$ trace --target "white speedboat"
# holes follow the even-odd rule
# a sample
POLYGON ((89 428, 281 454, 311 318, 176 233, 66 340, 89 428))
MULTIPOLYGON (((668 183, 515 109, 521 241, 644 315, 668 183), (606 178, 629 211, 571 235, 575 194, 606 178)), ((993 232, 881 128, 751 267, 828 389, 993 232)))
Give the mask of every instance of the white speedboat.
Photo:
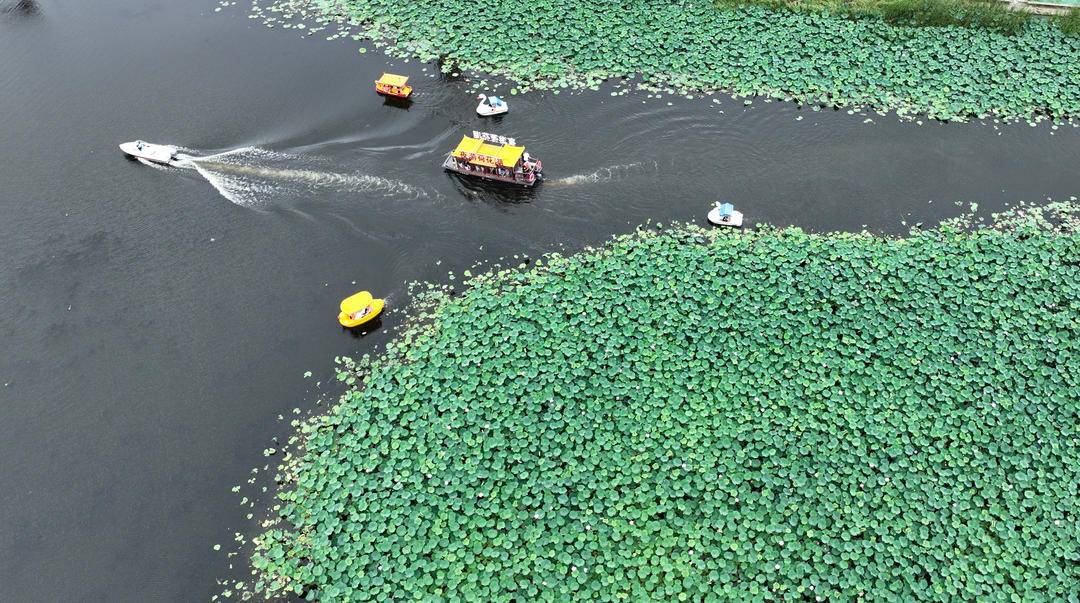
POLYGON ((479 102, 476 111, 480 116, 491 116, 503 114, 508 112, 508 104, 500 98, 495 96, 489 97, 483 94, 477 96, 479 102))
POLYGON ((139 140, 130 142, 123 143, 118 146, 122 152, 134 158, 155 163, 166 165, 172 165, 176 159, 178 151, 177 147, 165 145, 158 145, 139 140))

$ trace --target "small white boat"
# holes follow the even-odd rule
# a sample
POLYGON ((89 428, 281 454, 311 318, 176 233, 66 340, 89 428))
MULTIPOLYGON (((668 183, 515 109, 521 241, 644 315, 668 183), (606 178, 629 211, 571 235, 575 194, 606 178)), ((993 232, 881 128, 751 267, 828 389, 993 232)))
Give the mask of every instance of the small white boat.
POLYGON ((733 208, 732 203, 723 203, 717 202, 712 210, 708 213, 707 218, 710 223, 717 226, 741 227, 743 222, 743 214, 733 208))
POLYGON ((166 165, 172 165, 177 158, 178 148, 173 146, 152 144, 141 140, 131 141, 118 145, 122 152, 134 158, 155 163, 166 165))
POLYGON ((489 97, 483 94, 477 96, 479 102, 476 111, 480 116, 491 116, 503 114, 508 112, 508 104, 500 98, 495 96, 489 97))

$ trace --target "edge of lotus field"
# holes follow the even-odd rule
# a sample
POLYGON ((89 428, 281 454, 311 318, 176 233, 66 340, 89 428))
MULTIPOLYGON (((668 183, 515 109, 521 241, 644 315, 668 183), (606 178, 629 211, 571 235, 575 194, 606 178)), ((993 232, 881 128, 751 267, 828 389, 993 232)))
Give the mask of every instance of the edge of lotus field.
MULTIPOLYGON (((764 225, 742 232, 682 225, 637 230, 571 256, 550 254, 530 263, 471 277, 463 292, 428 284, 399 338, 376 358, 340 359, 336 376, 349 387, 326 413, 301 421, 276 478, 278 505, 253 542, 251 596, 299 595, 309 599, 624 600, 701 598, 846 600, 1064 597, 1080 578, 1080 374, 1075 370, 1080 336, 1080 204, 1067 202, 1016 208, 984 224, 968 214, 898 239, 865 232, 816 234, 764 225), (702 383, 655 366, 636 378, 657 357, 672 359, 668 336, 702 342, 718 327, 727 341, 762 331, 783 339, 783 345, 763 341, 680 368, 687 374, 716 369, 704 382, 723 392, 696 406, 702 383), (831 304, 858 326, 830 322, 809 348, 794 337, 800 313, 831 304), (596 298, 624 298, 618 314, 648 317, 664 328, 576 313, 577 301, 594 313, 596 298), (600 344, 596 350, 545 360, 568 330, 600 344), (734 304, 759 307, 758 315, 722 316, 718 297, 753 288, 762 291, 734 304), (777 276, 804 269, 821 278, 813 296, 785 287, 777 276), (783 374, 758 373, 751 387, 723 371, 748 362, 783 374), (508 357, 479 361, 478 347, 504 348, 513 339, 531 340, 508 357), (632 347, 592 390, 604 368, 604 346, 632 347), (968 317, 954 320, 932 304, 963 299, 968 317), (638 452, 591 467, 582 457, 611 455, 614 447, 638 452), (761 361, 792 346, 810 360, 761 361), (870 361, 895 337, 901 359, 870 361), (933 336, 903 336, 911 322, 927 321, 933 336), (687 331, 665 319, 670 312, 699 326, 687 331), (886 320, 865 307, 889 298, 886 320), (512 445, 516 436, 547 451, 512 445), (537 398, 515 378, 545 390, 537 398), (834 298, 828 291, 858 280, 834 298), (589 428, 584 441, 567 436, 589 428), (555 305, 555 313, 528 308, 555 305)), ((697 357, 691 348, 673 357, 697 357)))
POLYGON ((720 92, 738 97, 765 96, 806 105, 865 108, 882 113, 892 111, 903 119, 923 115, 946 122, 993 117, 1008 120, 1068 119, 1080 115, 1080 37, 1068 36, 1053 24, 1035 18, 1014 35, 970 28, 890 26, 877 18, 852 19, 827 13, 775 10, 755 5, 721 9, 707 1, 636 0, 628 4, 583 0, 532 2, 524 12, 518 0, 492 0, 482 12, 468 0, 429 0, 406 4, 391 0, 266 0, 266 7, 255 0, 250 16, 270 26, 302 29, 305 36, 328 32, 327 39, 367 40, 391 56, 435 63, 443 72, 497 76, 515 83, 514 94, 532 90, 569 91, 599 88, 604 82, 615 81, 624 88, 685 95, 720 92), (516 14, 512 20, 499 14, 516 14))

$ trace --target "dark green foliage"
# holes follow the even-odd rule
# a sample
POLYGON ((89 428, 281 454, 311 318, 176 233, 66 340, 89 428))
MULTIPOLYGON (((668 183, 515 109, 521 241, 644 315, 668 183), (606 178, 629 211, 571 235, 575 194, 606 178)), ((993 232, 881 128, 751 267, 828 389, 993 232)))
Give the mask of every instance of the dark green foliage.
POLYGON ((718 0, 718 6, 729 8, 751 4, 764 5, 776 10, 787 10, 799 12, 823 12, 859 19, 880 19, 891 25, 909 27, 937 27, 956 26, 988 29, 1008 34, 1015 34, 1021 31, 1031 18, 1030 13, 1010 10, 1002 0, 718 0))
POLYGON ((1080 37, 1080 8, 1072 8, 1065 15, 1060 18, 1058 22, 1061 29, 1067 36, 1080 37))
POLYGON ((596 251, 478 280, 470 291, 436 308, 433 323, 413 329, 330 414, 303 426, 306 448, 286 469, 294 488, 281 494, 286 527, 261 536, 253 561, 262 593, 302 592, 328 601, 749 600, 1064 600, 1076 597, 1080 574, 1080 244, 1078 235, 982 230, 969 234, 945 227, 898 240, 864 235, 808 235, 794 229, 730 235, 689 229, 624 237, 596 251))
POLYGON ((1006 4, 1000 0, 955 2, 955 0, 886 0, 880 4, 882 19, 891 24, 904 26, 927 27, 939 27, 953 25, 966 27, 985 28, 1012 34, 1019 33, 1031 18, 1030 13, 1009 10, 1006 4))

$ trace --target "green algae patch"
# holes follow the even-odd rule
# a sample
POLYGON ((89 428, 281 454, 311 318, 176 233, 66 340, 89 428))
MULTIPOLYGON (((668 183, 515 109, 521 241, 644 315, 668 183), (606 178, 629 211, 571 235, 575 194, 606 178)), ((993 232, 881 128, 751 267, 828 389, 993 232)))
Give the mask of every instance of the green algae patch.
POLYGON ((595 87, 608 78, 629 77, 648 89, 674 91, 728 91, 737 95, 761 95, 833 106, 862 106, 953 121, 989 115, 1023 119, 1035 114, 1061 118, 1080 114, 1080 38, 1071 37, 1051 22, 1033 21, 1017 28, 1015 35, 961 27, 895 27, 874 16, 859 20, 821 12, 777 11, 756 5, 723 10, 706 1, 630 0, 624 3, 595 0, 488 1, 481 4, 465 0, 402 2, 395 0, 285 0, 264 8, 256 6, 256 15, 273 24, 296 14, 321 14, 324 21, 355 25, 361 35, 385 45, 391 54, 441 62, 446 72, 473 71, 506 76, 519 83, 517 90, 595 87))
POLYGON ((256 591, 266 595, 296 593, 324 600, 606 601, 1067 599, 1080 583, 1080 236, 1015 224, 1009 229, 943 227, 898 239, 862 234, 809 234, 793 229, 735 233, 683 228, 639 232, 571 257, 546 257, 533 266, 477 277, 463 295, 444 298, 374 364, 344 369, 338 378, 361 377, 330 413, 302 425, 304 447, 282 470, 281 521, 255 540, 256 591))

